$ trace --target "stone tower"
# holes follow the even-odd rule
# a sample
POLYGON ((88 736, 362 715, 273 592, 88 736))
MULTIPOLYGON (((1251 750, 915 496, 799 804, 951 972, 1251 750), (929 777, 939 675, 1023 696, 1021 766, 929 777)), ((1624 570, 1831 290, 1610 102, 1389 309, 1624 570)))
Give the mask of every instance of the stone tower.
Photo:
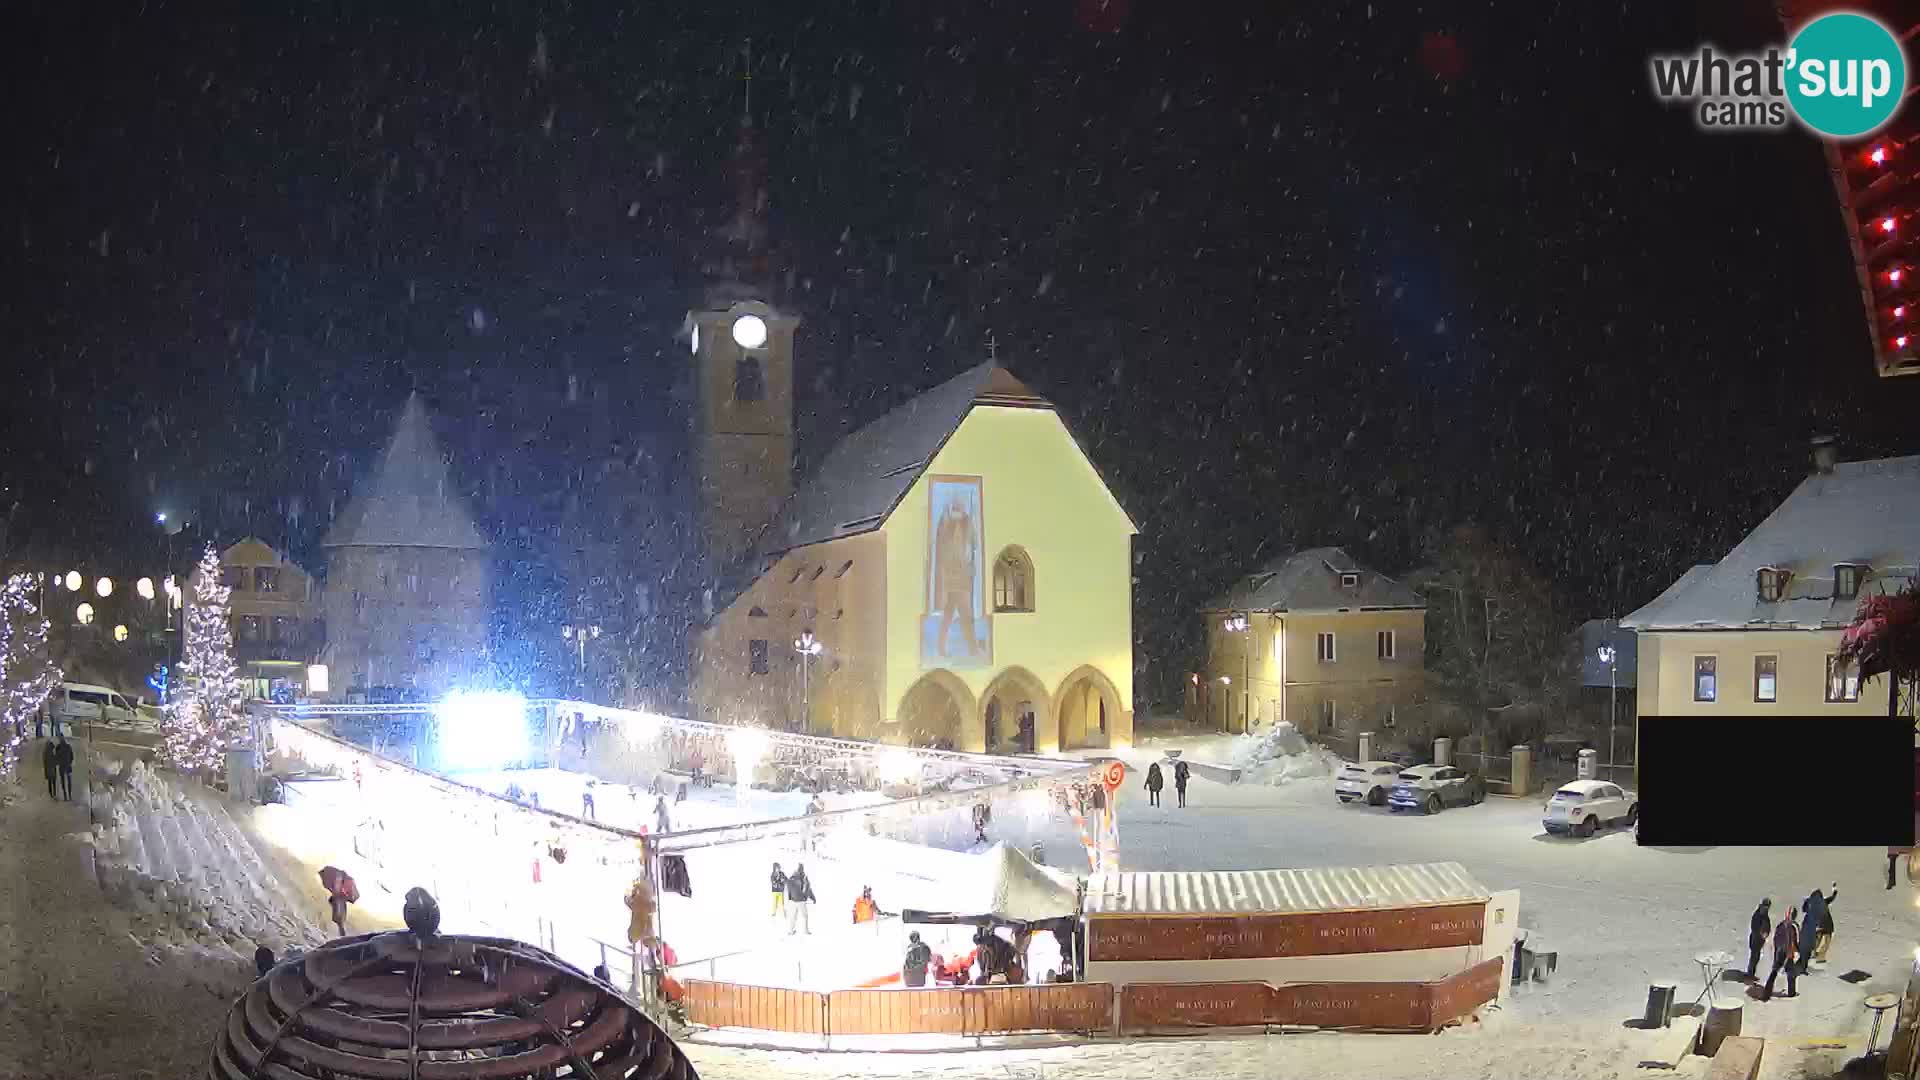
POLYGON ((709 590, 740 560, 792 492, 793 446, 793 341, 800 319, 776 306, 766 223, 767 197, 766 170, 758 134, 750 113, 741 117, 730 170, 734 196, 733 215, 711 235, 703 272, 705 287, 697 307, 688 313, 684 331, 692 353, 694 368, 693 462, 698 480, 696 511, 701 551, 699 581, 709 590))
POLYGON ((423 403, 417 393, 409 397, 397 428, 371 476, 365 480, 323 541, 328 569, 322 600, 327 639, 323 655, 335 697, 367 689, 402 689, 436 698, 466 682, 485 653, 490 599, 490 566, 486 543, 448 480, 447 460, 432 433, 423 403))

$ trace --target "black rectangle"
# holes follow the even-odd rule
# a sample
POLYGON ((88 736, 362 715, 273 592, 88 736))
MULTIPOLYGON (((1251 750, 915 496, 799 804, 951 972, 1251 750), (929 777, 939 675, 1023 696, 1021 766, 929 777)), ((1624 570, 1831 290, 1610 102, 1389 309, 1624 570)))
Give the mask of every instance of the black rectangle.
POLYGON ((1920 783, 1920 753, 1915 753, 1913 720, 1880 716, 1786 716, 1773 715, 1640 717, 1636 756, 1639 806, 1638 843, 1649 846, 1912 846, 1915 842, 1915 792, 1920 783))

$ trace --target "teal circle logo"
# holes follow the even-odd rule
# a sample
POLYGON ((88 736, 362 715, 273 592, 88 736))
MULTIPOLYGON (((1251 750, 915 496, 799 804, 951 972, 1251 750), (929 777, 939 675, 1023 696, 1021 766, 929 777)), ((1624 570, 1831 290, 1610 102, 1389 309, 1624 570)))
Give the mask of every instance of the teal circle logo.
POLYGON ((1802 122, 1817 133, 1834 138, 1849 138, 1869 134, 1890 120, 1902 101, 1908 83, 1905 56, 1896 37, 1881 22, 1856 13, 1834 13, 1809 21, 1791 41, 1786 91, 1790 106, 1802 122))

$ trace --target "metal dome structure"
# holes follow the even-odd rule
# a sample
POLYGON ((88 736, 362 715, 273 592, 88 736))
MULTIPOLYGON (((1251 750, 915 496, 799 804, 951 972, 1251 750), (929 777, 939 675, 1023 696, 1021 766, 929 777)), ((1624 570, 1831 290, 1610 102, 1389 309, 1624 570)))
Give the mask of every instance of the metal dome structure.
POLYGON ((692 1065, 661 1029, 609 987, 542 949, 508 939, 437 934, 439 911, 431 897, 418 888, 407 895, 407 930, 342 938, 274 967, 234 1003, 206 1073, 213 1080, 698 1080, 692 1065))

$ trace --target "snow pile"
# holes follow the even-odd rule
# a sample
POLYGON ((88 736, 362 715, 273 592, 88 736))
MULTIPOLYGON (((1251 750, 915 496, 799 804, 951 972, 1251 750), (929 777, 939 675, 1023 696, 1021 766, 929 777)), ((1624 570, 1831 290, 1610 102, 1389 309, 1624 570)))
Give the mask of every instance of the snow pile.
POLYGON ((1340 757, 1324 747, 1311 743, 1289 722, 1280 722, 1260 733, 1236 737, 1230 751, 1232 763, 1242 769, 1242 783, 1278 786, 1297 780, 1331 776, 1340 766, 1340 757))
POLYGON ((165 954, 219 985, 236 962, 247 973, 255 946, 265 945, 279 953, 291 945, 312 946, 326 938, 299 913, 298 905, 279 888, 252 845, 213 795, 187 791, 188 785, 136 761, 126 771, 102 774, 93 789, 95 826, 78 838, 93 848, 95 872, 108 900, 134 912, 140 938, 153 946, 155 963, 165 954))

